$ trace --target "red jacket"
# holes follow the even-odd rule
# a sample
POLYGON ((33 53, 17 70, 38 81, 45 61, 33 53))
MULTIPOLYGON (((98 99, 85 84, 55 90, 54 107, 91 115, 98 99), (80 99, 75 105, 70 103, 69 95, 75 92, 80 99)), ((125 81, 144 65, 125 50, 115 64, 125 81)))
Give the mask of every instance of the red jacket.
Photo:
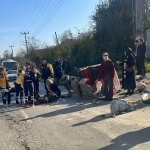
POLYGON ((112 79, 113 81, 114 75, 114 66, 113 62, 109 59, 110 60, 104 61, 101 63, 100 71, 99 80, 104 79, 105 76, 110 73, 110 79, 112 79))

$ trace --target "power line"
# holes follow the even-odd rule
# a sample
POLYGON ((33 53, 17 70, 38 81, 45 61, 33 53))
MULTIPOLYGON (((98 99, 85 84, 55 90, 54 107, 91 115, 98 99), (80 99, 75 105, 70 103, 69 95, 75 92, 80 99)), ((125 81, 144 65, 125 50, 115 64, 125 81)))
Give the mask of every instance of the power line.
POLYGON ((39 34, 50 21, 55 14, 58 10, 63 4, 65 1, 66 0, 62 0, 64 1, 60 2, 60 4, 57 3, 57 4, 51 13, 51 17, 49 19, 49 16, 47 17, 45 23, 42 23, 44 24, 40 26, 42 27, 37 29, 39 30, 36 30, 33 34, 36 36, 39 34), (57 6, 58 4, 58 8, 57 6))
POLYGON ((44 25, 35 36, 37 36, 44 28, 50 21, 57 12, 61 6, 62 6, 65 1, 65 0, 62 1, 62 2, 55 11, 51 17, 44 25))
POLYGON ((56 0, 51 7, 47 14, 44 18, 42 22, 41 22, 37 28, 33 33, 33 35, 39 30, 41 30, 39 29, 43 26, 43 22, 45 22, 49 17, 52 12, 54 6, 55 8, 60 2, 60 0, 56 0), (56 4, 56 5, 55 6, 55 4, 56 4))
MULTIPOLYGON (((27 22, 23 28, 22 31, 24 30, 31 18, 39 2, 39 0, 38 0, 30 16, 28 20, 27 21, 27 22)), ((14 44, 16 43, 21 35, 19 33, 19 35, 15 41, 14 44)))
POLYGON ((46 7, 44 8, 44 11, 43 10, 41 14, 40 17, 37 16, 39 15, 44 5, 45 5, 46 2, 46 0, 44 1, 43 5, 41 7, 37 15, 36 16, 30 26, 28 27, 30 32, 32 28, 34 27, 34 25, 37 23, 35 21, 36 21, 36 18, 37 18, 37 20, 41 17, 42 14, 43 14, 47 7, 48 7, 49 3, 52 1, 50 0, 49 3, 46 5, 46 7), (37 17, 38 17, 38 18, 37 17), (33 24, 34 23, 34 24, 33 24), (33 25, 32 24, 33 24, 33 25), (31 27, 31 28, 30 28, 31 27))

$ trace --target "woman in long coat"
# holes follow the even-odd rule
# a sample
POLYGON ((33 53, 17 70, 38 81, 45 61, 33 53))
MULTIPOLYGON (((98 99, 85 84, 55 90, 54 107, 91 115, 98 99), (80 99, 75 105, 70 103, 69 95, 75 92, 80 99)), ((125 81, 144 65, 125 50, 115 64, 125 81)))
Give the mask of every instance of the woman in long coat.
POLYGON ((122 70, 123 71, 122 74, 122 87, 123 89, 127 89, 127 93, 125 94, 130 95, 134 94, 134 89, 136 88, 135 73, 134 67, 135 65, 135 59, 133 55, 132 56, 132 52, 131 48, 127 48, 127 50, 125 52, 126 57, 123 62, 121 62, 117 61, 116 63, 121 65, 123 67, 122 70))

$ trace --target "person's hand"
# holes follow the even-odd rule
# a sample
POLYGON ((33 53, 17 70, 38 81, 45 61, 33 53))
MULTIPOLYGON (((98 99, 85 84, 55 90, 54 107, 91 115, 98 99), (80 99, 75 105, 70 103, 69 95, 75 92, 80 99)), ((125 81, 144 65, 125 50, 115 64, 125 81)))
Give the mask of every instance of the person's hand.
POLYGON ((116 64, 120 64, 120 61, 116 61, 116 64))

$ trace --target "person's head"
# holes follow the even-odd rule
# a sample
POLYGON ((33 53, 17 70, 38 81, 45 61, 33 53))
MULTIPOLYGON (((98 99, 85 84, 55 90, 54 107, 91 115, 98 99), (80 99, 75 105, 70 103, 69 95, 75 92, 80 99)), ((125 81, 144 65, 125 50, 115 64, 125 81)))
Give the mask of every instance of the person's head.
POLYGON ((6 69, 4 67, 0 66, 0 71, 1 73, 5 72, 6 69))
POLYGON ((139 41, 137 40, 134 41, 135 46, 138 46, 139 45, 139 41))
POLYGON ((60 58, 57 59, 59 63, 61 60, 60 58))
POLYGON ((36 68, 36 64, 33 62, 30 63, 31 68, 36 68))
POLYGON ((26 67, 30 64, 28 63, 24 64, 26 65, 26 67))
POLYGON ((105 52, 103 54, 103 59, 104 61, 108 60, 109 55, 107 54, 109 53, 105 52))
POLYGON ((26 67, 25 66, 21 66, 20 69, 22 71, 26 70, 26 67))
POLYGON ((68 58, 66 58, 65 61, 68 62, 68 58))
POLYGON ((42 61, 42 65, 43 63, 45 65, 47 62, 46 58, 45 60, 44 58, 42 61))
POLYGON ((139 43, 141 46, 144 42, 144 39, 142 38, 140 40, 139 38, 139 43))
POLYGON ((132 49, 128 47, 125 52, 126 55, 128 56, 132 54, 132 49))

